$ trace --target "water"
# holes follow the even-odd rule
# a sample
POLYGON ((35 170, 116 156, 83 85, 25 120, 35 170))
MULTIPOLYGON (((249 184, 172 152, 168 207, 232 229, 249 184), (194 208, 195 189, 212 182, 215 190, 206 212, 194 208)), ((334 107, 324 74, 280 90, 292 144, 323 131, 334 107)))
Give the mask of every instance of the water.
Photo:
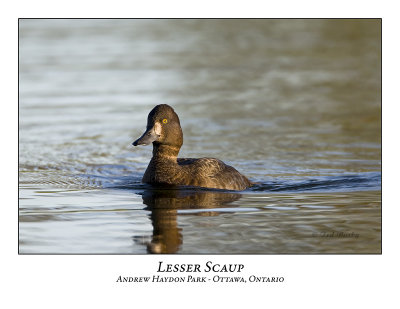
POLYGON ((19 131, 19 253, 100 253, 123 254, 166 253, 202 254, 301 253, 381 253, 381 77, 380 22, 375 20, 21 20, 19 47, 20 74, 19 131), (139 183, 151 156, 151 147, 134 147, 130 144, 143 133, 148 112, 159 103, 171 104, 180 117, 185 139, 180 157, 216 157, 235 167, 257 184, 244 192, 229 192, 191 188, 155 188, 139 183))

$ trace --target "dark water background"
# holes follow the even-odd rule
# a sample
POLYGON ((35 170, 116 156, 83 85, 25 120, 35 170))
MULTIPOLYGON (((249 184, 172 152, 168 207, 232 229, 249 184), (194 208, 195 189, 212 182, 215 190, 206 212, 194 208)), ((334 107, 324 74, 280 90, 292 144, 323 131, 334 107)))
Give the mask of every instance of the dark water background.
POLYGON ((379 253, 381 249, 381 70, 380 20, 29 20, 24 19, 19 23, 19 180, 20 184, 19 253, 145 253, 149 252, 212 253, 379 253), (192 188, 171 190, 144 185, 139 183, 151 156, 151 147, 134 147, 130 144, 144 131, 148 112, 159 103, 171 104, 180 117, 185 139, 180 157, 216 157, 235 167, 258 185, 243 192, 206 191, 192 188))

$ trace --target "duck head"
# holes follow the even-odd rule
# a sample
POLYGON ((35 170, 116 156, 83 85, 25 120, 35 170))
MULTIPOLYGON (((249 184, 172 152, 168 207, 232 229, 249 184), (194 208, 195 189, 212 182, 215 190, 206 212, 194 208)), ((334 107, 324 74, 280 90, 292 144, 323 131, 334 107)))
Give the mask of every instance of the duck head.
POLYGON ((135 146, 142 145, 148 145, 152 142, 154 146, 166 145, 164 146, 170 146, 178 149, 182 146, 183 142, 183 135, 178 115, 175 112, 172 107, 166 104, 162 104, 154 107, 148 115, 147 124, 146 130, 141 137, 131 144, 135 146))

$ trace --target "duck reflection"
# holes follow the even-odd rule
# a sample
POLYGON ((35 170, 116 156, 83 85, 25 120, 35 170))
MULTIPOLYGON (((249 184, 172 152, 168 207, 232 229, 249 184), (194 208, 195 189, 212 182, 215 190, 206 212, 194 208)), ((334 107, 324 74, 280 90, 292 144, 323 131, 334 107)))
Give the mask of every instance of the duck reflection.
MULTIPOLYGON (((178 210, 187 209, 210 209, 219 208, 240 198, 242 194, 228 192, 200 190, 157 189, 157 188, 147 190, 142 193, 143 202, 148 206, 145 209, 152 211, 150 216, 153 227, 153 233, 151 242, 146 244, 148 253, 174 253, 178 251, 180 246, 183 242, 182 229, 178 227, 177 219, 178 215, 178 210)), ((219 215, 219 212, 214 210, 208 211, 200 211, 194 215, 211 216, 219 215)))

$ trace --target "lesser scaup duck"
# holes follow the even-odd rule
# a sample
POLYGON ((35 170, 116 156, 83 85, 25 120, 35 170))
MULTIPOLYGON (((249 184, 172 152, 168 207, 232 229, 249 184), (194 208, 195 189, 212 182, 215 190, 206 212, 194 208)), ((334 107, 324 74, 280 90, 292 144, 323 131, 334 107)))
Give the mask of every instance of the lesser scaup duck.
POLYGON ((146 130, 142 136, 133 143, 134 146, 141 145, 147 145, 153 142, 153 156, 146 170, 142 180, 143 183, 162 185, 178 185, 233 190, 243 190, 251 186, 251 182, 234 168, 215 158, 201 158, 197 159, 187 158, 177 158, 180 149, 183 143, 183 135, 178 116, 170 105, 162 104, 154 107, 148 116, 146 130))

